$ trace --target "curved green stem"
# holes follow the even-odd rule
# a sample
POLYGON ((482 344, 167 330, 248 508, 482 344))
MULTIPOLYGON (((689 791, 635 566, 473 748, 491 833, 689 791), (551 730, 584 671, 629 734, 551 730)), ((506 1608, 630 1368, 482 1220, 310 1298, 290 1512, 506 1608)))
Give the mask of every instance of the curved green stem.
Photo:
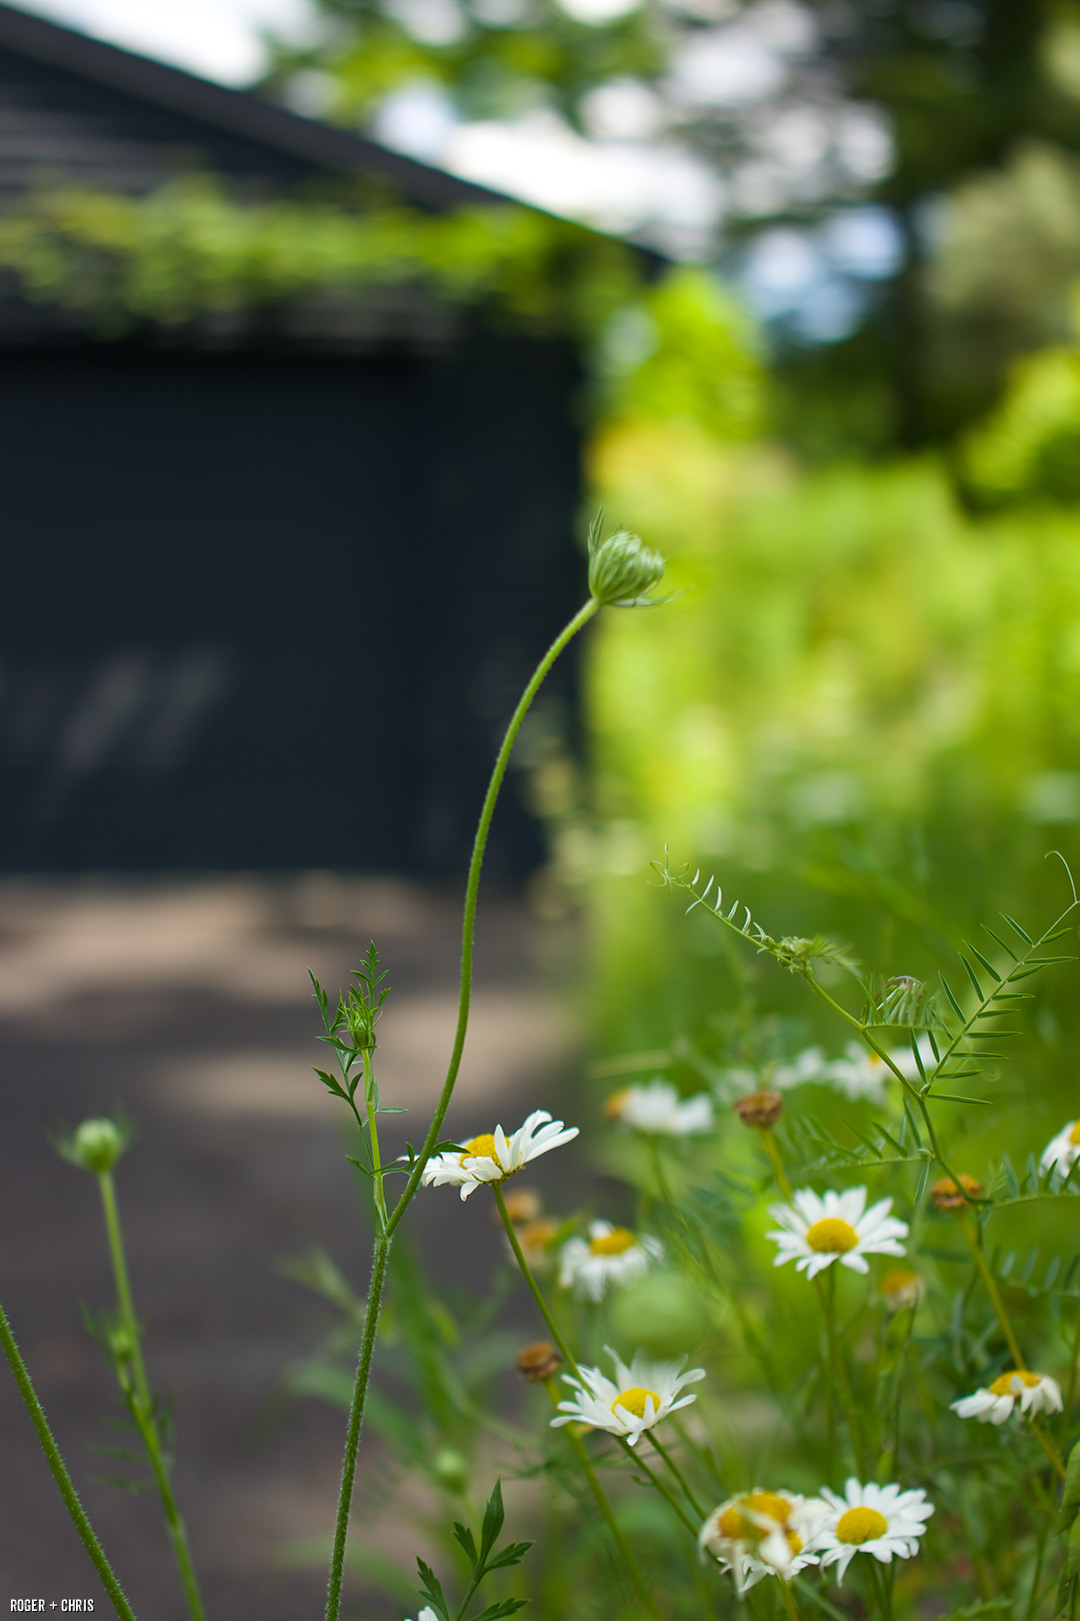
POLYGON ((516 1260, 545 1323, 567 1366, 576 1377, 580 1378, 580 1369, 546 1302, 523 1252, 507 1208, 500 1184, 496 1182, 491 1184, 501 1219, 516 1260))
POLYGON ((154 1477, 189 1609, 194 1621, 205 1621, 205 1614, 189 1547, 186 1529, 174 1495, 142 1352, 140 1329, 134 1308, 112 1171, 97 1174, 121 1320, 127 1335, 129 1351, 125 1357, 115 1356, 117 1372, 141 1436, 154 1477), (126 1382, 123 1372, 124 1362, 131 1362, 132 1382, 126 1382))
POLYGON ((544 679, 559 656, 576 634, 599 610, 601 603, 591 597, 559 634, 545 653, 524 691, 512 716, 495 762, 477 826, 467 878, 463 915, 459 1010, 454 1042, 443 1088, 427 1135, 404 1189, 391 1214, 386 1229, 387 1237, 392 1234, 419 1186, 423 1171, 437 1144, 459 1070, 466 1037, 470 1009, 476 908, 482 864, 496 802, 515 742, 525 717, 544 679))
MULTIPOLYGON (((428 1132, 399 1199, 387 1217, 378 1156, 378 1139, 372 1110, 368 1108, 376 1183, 376 1206, 381 1228, 376 1238, 367 1311, 350 1409, 327 1594, 326 1621, 337 1621, 340 1609, 346 1544, 356 1462, 390 1244, 395 1230, 420 1185, 423 1171, 439 1140, 462 1059, 470 1012, 476 908, 482 864, 497 799, 521 725, 546 675, 569 642, 598 611, 601 603, 591 597, 553 641, 538 665, 515 708, 494 765, 479 817, 468 872, 463 913, 459 1008, 454 1041, 443 1087, 428 1132)), ((365 1090, 368 1085, 368 1059, 365 1053, 365 1090)))
POLYGON ((326 1621, 337 1621, 340 1611, 346 1544, 359 1445, 390 1244, 386 1235, 375 1239, 371 1279, 364 1327, 349 1414, 325 1613, 326 1621))
POLYGON ((16 1342, 4 1309, 0 1304, 0 1342, 60 1493, 88 1555, 118 1616, 124 1621, 135 1621, 135 1616, 95 1534, 66 1468, 16 1342))
POLYGON ((696 1499, 682 1472, 669 1452, 657 1438, 654 1429, 649 1432, 649 1440, 678 1483, 691 1507, 702 1522, 705 1517, 705 1512, 696 1499))

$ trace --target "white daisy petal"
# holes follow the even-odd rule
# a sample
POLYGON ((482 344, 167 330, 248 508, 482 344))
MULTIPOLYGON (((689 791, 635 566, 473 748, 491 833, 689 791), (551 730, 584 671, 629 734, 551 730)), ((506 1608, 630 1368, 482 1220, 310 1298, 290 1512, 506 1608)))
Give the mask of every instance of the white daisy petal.
POLYGON ((818 1556, 808 1544, 829 1506, 817 1499, 806 1499, 784 1490, 774 1492, 757 1488, 728 1499, 709 1515, 699 1531, 699 1551, 710 1555, 733 1576, 736 1592, 740 1597, 768 1574, 788 1580, 807 1566, 818 1562, 818 1556))
POLYGON ((645 1431, 651 1429, 674 1410, 696 1399, 694 1394, 679 1396, 685 1386, 704 1376, 704 1369, 683 1370, 683 1361, 654 1361, 639 1350, 628 1367, 609 1349, 616 1376, 615 1382, 609 1379, 596 1368, 580 1367, 580 1378, 567 1374, 562 1377, 573 1393, 558 1404, 559 1416, 550 1421, 554 1428, 575 1421, 624 1437, 632 1447, 645 1431))
POLYGON ((908 1558, 917 1554, 927 1519, 935 1512, 921 1488, 902 1491, 895 1485, 880 1486, 872 1482, 864 1485, 851 1476, 846 1482, 842 1499, 824 1487, 825 1512, 815 1526, 807 1544, 807 1550, 817 1554, 823 1567, 836 1566, 837 1586, 841 1584, 855 1553, 865 1553, 882 1563, 890 1563, 895 1558, 908 1558))
POLYGON ((664 1253, 656 1239, 646 1236, 638 1237, 627 1228, 615 1226, 604 1220, 590 1222, 587 1238, 576 1235, 563 1245, 560 1256, 559 1284, 579 1296, 600 1302, 609 1286, 627 1283, 641 1276, 664 1253))
POLYGON ((1066 1176, 1080 1156, 1080 1121, 1069 1121, 1051 1140, 1044 1149, 1040 1159, 1040 1167, 1044 1172, 1054 1168, 1062 1176, 1066 1176))
POLYGON ((1002 1426, 1018 1407, 1021 1413, 1034 1415, 1042 1411, 1053 1413, 1062 1411, 1062 1398, 1059 1385, 1053 1378, 1028 1371, 1011 1369, 1001 1374, 992 1384, 950 1404, 952 1410, 962 1419, 972 1418, 1002 1426))
POLYGON ((621 1124, 648 1135, 686 1136, 711 1131, 713 1124, 713 1102, 706 1092, 684 1100, 672 1084, 658 1077, 646 1085, 632 1085, 621 1089, 610 1097, 605 1104, 605 1112, 621 1124))
POLYGON ((562 1121, 552 1121, 550 1114, 542 1109, 530 1115, 523 1126, 508 1139, 500 1124, 492 1133, 475 1137, 456 1150, 447 1150, 431 1157, 425 1166, 421 1181, 424 1186, 454 1185, 460 1187, 460 1196, 464 1201, 478 1186, 502 1181, 542 1154, 575 1138, 578 1134, 578 1127, 565 1128, 562 1121))
POLYGON ((858 1273, 869 1271, 865 1257, 870 1254, 904 1255, 906 1251, 901 1240, 908 1236, 908 1224, 889 1215, 892 1199, 883 1199, 866 1209, 866 1189, 861 1187, 839 1193, 829 1189, 822 1199, 810 1189, 795 1190, 789 1205, 770 1206, 769 1213, 781 1226, 765 1235, 779 1246, 773 1265, 779 1266, 794 1258, 797 1270, 804 1271, 810 1280, 835 1261, 858 1273))

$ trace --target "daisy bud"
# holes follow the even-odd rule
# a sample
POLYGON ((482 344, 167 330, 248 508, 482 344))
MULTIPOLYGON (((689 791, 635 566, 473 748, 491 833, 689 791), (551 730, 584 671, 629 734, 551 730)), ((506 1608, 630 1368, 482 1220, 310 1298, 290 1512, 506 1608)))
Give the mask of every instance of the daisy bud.
POLYGON ((783 1101, 780 1093, 769 1090, 758 1090, 743 1096, 735 1101, 734 1108, 740 1119, 746 1126, 762 1129, 770 1128, 780 1119, 783 1109, 783 1101))
POLYGON ((595 525, 590 537, 588 582, 591 596, 603 604, 619 607, 650 605, 646 593, 663 578, 665 561, 658 552, 644 544, 640 537, 623 529, 600 542, 595 525))
POLYGON ((519 1372, 526 1382, 533 1383, 545 1381, 556 1373, 563 1360, 561 1355, 553 1345, 545 1341, 530 1344, 517 1354, 516 1363, 519 1372))
POLYGON ((916 1306, 920 1301, 924 1292, 922 1281, 916 1273, 908 1269, 896 1269, 886 1273, 881 1281, 881 1292, 886 1309, 891 1313, 916 1306))
POLYGON ((74 1133, 57 1145, 61 1154, 72 1163, 94 1174, 100 1175, 110 1171, 122 1155, 128 1145, 128 1131, 109 1118, 89 1118, 81 1123, 74 1133))
POLYGON ((969 1197, 979 1197, 984 1191, 983 1184, 975 1178, 962 1173, 957 1181, 950 1177, 945 1177, 937 1181, 930 1189, 931 1200, 939 1210, 948 1211, 962 1210, 970 1201, 969 1197))

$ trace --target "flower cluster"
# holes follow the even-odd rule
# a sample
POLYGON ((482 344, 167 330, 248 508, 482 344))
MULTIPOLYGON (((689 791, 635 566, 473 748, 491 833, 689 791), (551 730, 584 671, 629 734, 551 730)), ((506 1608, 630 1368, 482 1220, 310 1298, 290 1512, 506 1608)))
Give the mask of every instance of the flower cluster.
POLYGON ((919 1541, 934 1510, 922 1489, 902 1490, 898 1485, 863 1484, 853 1477, 847 1480, 842 1498, 823 1486, 820 1497, 808 1499, 790 1492, 757 1489, 726 1500, 707 1517, 699 1532, 699 1547, 733 1575, 737 1594, 742 1595, 769 1574, 787 1581, 809 1565, 835 1566, 839 1586, 855 1554, 862 1552, 887 1565, 894 1558, 911 1558, 918 1550, 919 1541))

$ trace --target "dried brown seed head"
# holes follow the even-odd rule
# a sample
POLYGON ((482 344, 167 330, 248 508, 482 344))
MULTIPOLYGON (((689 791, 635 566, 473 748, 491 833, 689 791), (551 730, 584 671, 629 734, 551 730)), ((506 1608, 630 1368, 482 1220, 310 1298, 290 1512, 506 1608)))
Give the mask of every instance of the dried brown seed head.
POLYGON ((519 1352, 516 1358, 516 1364, 519 1372, 526 1381, 532 1383, 544 1381, 556 1373, 563 1360, 561 1355, 553 1345, 545 1341, 539 1341, 529 1345, 519 1352))
POLYGON ((769 1090, 759 1090, 738 1098, 733 1106, 744 1125, 761 1129, 772 1127, 780 1118, 783 1110, 783 1101, 780 1093, 769 1090))
POLYGON ((944 1211, 954 1211, 962 1209, 970 1201, 968 1196, 979 1197, 984 1191, 983 1184, 975 1178, 962 1173, 957 1181, 951 1177, 945 1177, 936 1182, 930 1189, 931 1199, 937 1208, 944 1211))

